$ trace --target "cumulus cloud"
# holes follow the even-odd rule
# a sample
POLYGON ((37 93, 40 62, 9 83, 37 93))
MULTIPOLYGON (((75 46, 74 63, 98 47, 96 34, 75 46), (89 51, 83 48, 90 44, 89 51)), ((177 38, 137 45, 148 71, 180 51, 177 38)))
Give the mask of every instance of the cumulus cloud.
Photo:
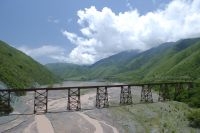
POLYGON ((77 14, 79 18, 77 22, 81 27, 80 30, 83 35, 80 36, 67 30, 63 31, 63 35, 67 37, 76 47, 72 50, 68 57, 68 61, 75 63, 82 64, 90 64, 101 59, 114 54, 125 50, 134 49, 138 49, 142 51, 157 46, 163 42, 176 41, 180 39, 185 38, 200 37, 200 0, 175 0, 170 3, 163 9, 162 9, 142 15, 135 9, 130 11, 124 12, 117 14, 113 12, 110 8, 105 7, 101 10, 97 10, 94 6, 87 8, 78 11, 77 14))
POLYGON ((18 48, 18 49, 22 51, 28 55, 29 55, 35 59, 38 60, 45 58, 43 59, 47 60, 47 58, 52 59, 59 62, 63 62, 67 61, 66 57, 66 53, 65 49, 57 46, 48 45, 44 45, 38 48, 31 48, 26 46, 22 46, 18 48))

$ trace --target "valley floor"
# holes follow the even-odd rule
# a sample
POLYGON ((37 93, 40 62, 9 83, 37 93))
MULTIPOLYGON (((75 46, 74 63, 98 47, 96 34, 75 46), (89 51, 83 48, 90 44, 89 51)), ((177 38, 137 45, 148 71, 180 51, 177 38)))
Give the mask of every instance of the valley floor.
MULTIPOLYGON (((67 91, 53 91, 49 93, 49 101, 48 108, 50 113, 43 115, 32 115, 33 106, 33 95, 31 93, 24 97, 20 98, 19 103, 15 105, 17 110, 12 114, 23 113, 27 113, 30 115, 12 115, 0 117, 0 132, 9 133, 42 133, 46 132, 51 133, 180 133, 200 133, 200 129, 195 129, 188 126, 188 122, 186 117, 187 113, 191 110, 186 104, 173 101, 170 101, 162 103, 157 101, 158 97, 156 93, 153 93, 153 96, 155 103, 143 104, 145 103, 140 103, 140 94, 141 88, 132 88, 133 100, 133 105, 125 106, 119 106, 119 102, 120 90, 119 88, 108 89, 109 95, 109 103, 111 106, 110 108, 98 109, 95 108, 96 92, 94 90, 83 92, 82 91, 83 95, 81 97, 81 106, 83 110, 78 112, 66 112, 67 102, 67 91)), ((73 86, 74 85, 78 86, 83 84, 90 85, 94 85, 91 83, 65 82, 67 83, 61 84, 64 86, 69 85, 73 86)), ((106 84, 104 83, 97 83, 100 84, 106 84)))

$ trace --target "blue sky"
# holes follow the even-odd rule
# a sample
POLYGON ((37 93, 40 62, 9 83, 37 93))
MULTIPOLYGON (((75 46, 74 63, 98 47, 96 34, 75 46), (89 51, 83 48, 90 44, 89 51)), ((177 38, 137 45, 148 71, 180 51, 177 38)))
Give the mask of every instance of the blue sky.
POLYGON ((167 0, 83 0, 29 0, 1 0, 0 3, 0 39, 8 43, 14 47, 24 52, 43 64, 51 62, 67 62, 79 64, 91 64, 101 59, 125 50, 134 49, 145 50, 167 41, 175 41, 182 38, 193 37, 198 37, 200 32, 200 22, 199 18, 200 14, 200 0, 177 0, 173 1, 167 0), (182 29, 180 25, 184 26, 183 33, 179 34, 180 29, 182 29), (193 28, 188 28, 192 24, 193 28))

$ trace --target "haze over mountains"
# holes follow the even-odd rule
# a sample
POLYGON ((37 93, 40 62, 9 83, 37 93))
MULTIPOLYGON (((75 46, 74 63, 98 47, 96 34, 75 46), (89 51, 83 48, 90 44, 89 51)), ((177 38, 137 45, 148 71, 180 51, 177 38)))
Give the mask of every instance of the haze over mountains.
POLYGON ((143 52, 135 51, 125 51, 120 53, 101 60, 93 64, 88 66, 84 66, 72 64, 64 63, 52 63, 46 65, 50 71, 66 80, 94 80, 96 79, 101 80, 124 81, 129 82, 155 80, 153 81, 168 80, 198 80, 200 71, 200 38, 195 38, 191 39, 186 39, 180 40, 176 42, 171 42, 165 43, 153 48, 143 52))

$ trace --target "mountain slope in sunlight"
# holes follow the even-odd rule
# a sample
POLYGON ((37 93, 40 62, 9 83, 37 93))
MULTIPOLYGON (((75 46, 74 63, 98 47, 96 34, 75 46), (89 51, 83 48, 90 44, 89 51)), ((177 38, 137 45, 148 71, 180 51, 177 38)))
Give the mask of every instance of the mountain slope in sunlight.
POLYGON ((184 79, 182 80, 198 79, 199 77, 198 73, 200 73, 199 65, 200 61, 200 38, 195 38, 197 39, 186 39, 182 40, 172 43, 166 43, 159 46, 146 51, 139 54, 128 63, 126 64, 127 70, 126 72, 117 74, 112 77, 115 79, 126 81, 135 81, 146 80, 144 81, 153 80, 174 80, 178 79, 179 80, 184 79))
MULTIPOLYGON (((72 65, 74 67, 63 67, 58 69, 60 74, 61 72, 63 77, 65 77, 69 79, 74 78, 82 80, 82 79, 87 80, 92 80, 97 79, 104 80, 119 81, 132 82, 136 81, 161 80, 187 80, 196 79, 200 78, 199 74, 200 72, 200 38, 194 38, 192 39, 186 39, 180 40, 176 42, 170 42, 162 44, 160 46, 152 48, 148 50, 143 52, 133 51, 126 51, 109 57, 101 60, 92 65, 88 66, 84 66, 72 65)), ((50 64, 46 66, 54 73, 58 73, 56 69, 56 65, 57 64, 50 64), (54 69, 51 68, 54 65, 54 69)))
POLYGON ((30 57, 18 50, 10 46, 4 42, 2 41, 0 41, 0 81, 4 82, 8 87, 15 88, 19 88, 30 87, 34 85, 36 83, 42 84, 46 84, 54 82, 56 80, 54 75, 49 71, 42 65, 37 62, 30 57))

